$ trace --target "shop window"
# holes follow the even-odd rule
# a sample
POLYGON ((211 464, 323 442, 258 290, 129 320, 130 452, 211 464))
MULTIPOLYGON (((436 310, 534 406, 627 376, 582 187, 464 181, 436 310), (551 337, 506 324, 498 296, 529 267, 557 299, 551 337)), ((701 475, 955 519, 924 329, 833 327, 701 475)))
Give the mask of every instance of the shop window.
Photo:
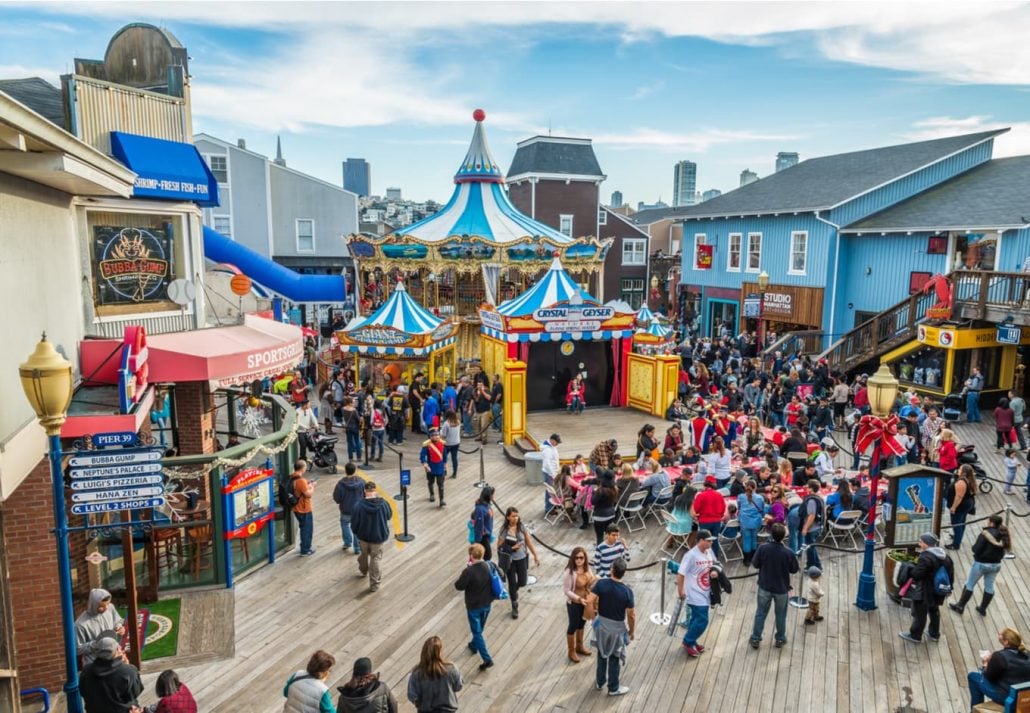
POLYGON ((598 212, 598 225, 607 225, 607 212, 602 206, 598 212))
POLYGON ((995 234, 990 237, 983 233, 969 233, 967 234, 955 234, 955 251, 953 255, 952 270, 964 269, 973 270, 996 270, 998 247, 999 240, 995 234))
POLYGON ((571 214, 561 214, 559 217, 559 232, 571 238, 573 234, 573 220, 574 216, 571 214))
POLYGON ((760 272, 762 233, 749 233, 747 245, 747 263, 746 270, 749 272, 760 272))
POLYGON ((805 231, 795 231, 791 233, 790 256, 790 262, 788 274, 805 275, 807 268, 808 233, 805 231))
POLYGON ((670 238, 670 255, 677 255, 680 253, 681 245, 681 239, 677 237, 670 238))
POLYGON ((217 232, 227 237, 232 237, 232 228, 231 217, 226 215, 212 215, 213 229, 217 232))
POLYGON ((728 255, 727 270, 732 271, 739 271, 741 266, 742 233, 730 233, 728 237, 729 246, 728 247, 728 255))
POLYGON ((296 219, 296 248, 298 252, 313 252, 315 248, 314 231, 314 221, 310 219, 296 219))
POLYGON ((943 383, 946 373, 947 351, 940 348, 927 346, 911 352, 896 363, 898 378, 902 384, 916 386, 926 390, 933 391, 943 394, 950 392, 950 385, 943 383))
POLYGON ((629 304, 633 310, 639 309, 643 305, 644 289, 644 278, 622 278, 620 281, 620 295, 621 299, 629 304))
POLYGON ((187 237, 182 216, 104 211, 88 211, 86 215, 92 278, 93 298, 97 316, 111 316, 180 309, 167 295, 168 284, 174 279, 190 275, 187 263, 187 237))
POLYGON ((228 183, 228 174, 227 157, 223 155, 212 155, 208 157, 209 168, 219 184, 224 184, 228 183))
POLYGON ((641 266, 646 265, 647 259, 646 251, 647 247, 647 239, 625 238, 622 242, 622 265, 631 266, 641 266))

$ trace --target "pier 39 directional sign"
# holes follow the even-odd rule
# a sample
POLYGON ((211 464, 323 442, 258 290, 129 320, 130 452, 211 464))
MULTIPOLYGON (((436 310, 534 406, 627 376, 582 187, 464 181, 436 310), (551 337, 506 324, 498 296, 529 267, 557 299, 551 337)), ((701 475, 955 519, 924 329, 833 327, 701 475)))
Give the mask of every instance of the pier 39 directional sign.
POLYGON ((72 514, 81 515, 156 507, 165 505, 164 488, 164 478, 161 471, 162 448, 120 448, 116 447, 131 442, 118 437, 122 434, 103 434, 93 437, 93 443, 116 446, 109 450, 78 451, 70 460, 72 514))

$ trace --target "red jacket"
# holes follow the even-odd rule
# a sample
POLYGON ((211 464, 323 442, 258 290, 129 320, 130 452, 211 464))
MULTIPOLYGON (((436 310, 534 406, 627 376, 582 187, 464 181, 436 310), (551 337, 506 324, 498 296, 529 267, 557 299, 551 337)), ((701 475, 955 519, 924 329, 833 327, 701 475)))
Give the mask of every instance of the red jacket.
POLYGON ((716 489, 706 488, 695 497, 693 506, 698 522, 702 526, 708 523, 720 522, 726 510, 725 498, 716 489))
MULTIPOLYGON (((569 381, 567 386, 566 403, 567 406, 571 406, 573 401, 573 387, 575 383, 575 379, 569 381)), ((585 382, 580 382, 579 391, 578 395, 582 406, 586 406, 585 395, 585 382)))
POLYGON ((957 449, 954 441, 942 441, 939 450, 939 467, 944 470, 954 471, 958 468, 957 449))
POLYGON ((198 713, 198 709, 197 704, 190 691, 184 684, 181 684, 177 692, 171 695, 160 699, 156 709, 156 713, 198 713))

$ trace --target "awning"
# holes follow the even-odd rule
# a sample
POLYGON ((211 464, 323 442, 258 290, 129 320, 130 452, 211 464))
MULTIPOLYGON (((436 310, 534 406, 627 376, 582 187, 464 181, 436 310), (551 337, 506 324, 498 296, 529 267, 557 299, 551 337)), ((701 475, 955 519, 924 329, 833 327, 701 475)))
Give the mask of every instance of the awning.
POLYGON ((243 325, 148 336, 149 358, 149 379, 151 383, 168 382, 213 381, 221 388, 280 374, 296 366, 303 358, 303 339, 299 327, 247 315, 243 325))
POLYGON ((137 174, 134 185, 134 196, 160 199, 193 201, 203 206, 217 206, 219 201, 217 181, 195 147, 190 144, 119 132, 111 132, 112 155, 137 174))

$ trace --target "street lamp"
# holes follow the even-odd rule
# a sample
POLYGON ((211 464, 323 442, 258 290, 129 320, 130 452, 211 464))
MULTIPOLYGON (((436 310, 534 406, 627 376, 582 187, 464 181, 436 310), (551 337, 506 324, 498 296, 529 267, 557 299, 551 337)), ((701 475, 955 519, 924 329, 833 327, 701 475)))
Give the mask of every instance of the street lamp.
POLYGON ((763 269, 757 278, 757 283, 760 291, 759 304, 759 310, 758 351, 760 355, 764 350, 765 345, 764 312, 764 293, 769 283, 769 275, 763 269))
POLYGON ((856 601, 856 606, 860 609, 868 611, 877 609, 875 594, 875 581, 873 573, 873 561, 875 545, 875 525, 882 444, 882 438, 893 438, 893 430, 884 421, 888 418, 895 401, 899 384, 886 364, 881 364, 878 370, 867 382, 869 401, 872 417, 865 416, 859 429, 874 429, 875 437, 870 468, 871 479, 870 490, 868 524, 865 542, 863 568, 859 578, 856 601))
POLYGON ((19 374, 23 391, 48 437, 54 514, 54 532, 57 550, 63 636, 65 648, 66 681, 63 687, 66 698, 66 706, 69 713, 82 713, 83 709, 79 691, 76 638, 75 638, 69 550, 67 539, 67 521, 65 509, 60 432, 73 394, 72 365, 57 352, 44 334, 26 362, 19 366, 19 374))

